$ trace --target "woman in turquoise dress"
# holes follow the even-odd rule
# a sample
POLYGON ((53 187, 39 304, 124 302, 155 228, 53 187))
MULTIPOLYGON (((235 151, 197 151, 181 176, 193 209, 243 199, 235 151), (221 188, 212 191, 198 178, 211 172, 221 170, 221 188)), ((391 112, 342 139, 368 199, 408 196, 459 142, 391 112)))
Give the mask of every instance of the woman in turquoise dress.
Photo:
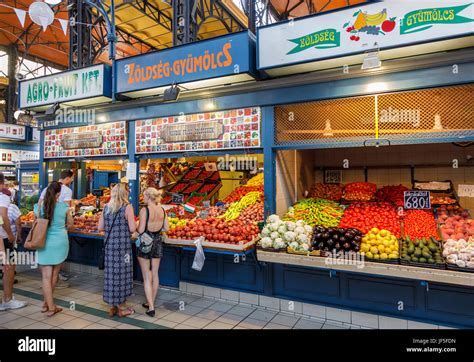
POLYGON ((52 182, 48 187, 44 199, 40 204, 35 206, 35 216, 48 219, 49 223, 44 248, 38 249, 37 253, 38 263, 41 267, 42 277, 42 286, 44 298, 44 304, 42 312, 50 317, 63 310, 54 304, 54 299, 53 295, 61 265, 67 258, 69 250, 69 241, 66 227, 72 226, 73 222, 72 214, 71 210, 67 204, 63 202, 58 202, 61 190, 61 185, 57 182, 52 182), (37 211, 40 207, 40 212, 37 211))

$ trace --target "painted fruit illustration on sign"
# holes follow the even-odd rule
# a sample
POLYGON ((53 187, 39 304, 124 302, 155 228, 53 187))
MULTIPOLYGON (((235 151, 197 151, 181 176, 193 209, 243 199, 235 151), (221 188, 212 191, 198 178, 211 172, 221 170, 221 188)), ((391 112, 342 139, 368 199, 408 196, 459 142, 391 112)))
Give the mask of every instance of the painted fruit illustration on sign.
POLYGON ((360 41, 360 33, 365 33, 368 35, 383 35, 394 30, 396 26, 395 17, 389 18, 388 15, 387 9, 384 9, 374 14, 369 14, 360 10, 352 15, 355 17, 355 21, 345 23, 343 27, 346 29, 346 32, 350 33, 350 40, 355 41, 360 41))

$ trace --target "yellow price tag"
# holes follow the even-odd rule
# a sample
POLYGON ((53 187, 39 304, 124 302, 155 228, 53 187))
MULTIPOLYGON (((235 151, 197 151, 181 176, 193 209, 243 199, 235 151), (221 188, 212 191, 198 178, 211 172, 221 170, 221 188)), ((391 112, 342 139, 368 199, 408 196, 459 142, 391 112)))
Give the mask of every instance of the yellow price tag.
POLYGON ((39 174, 37 173, 35 174, 33 174, 32 178, 32 182, 34 183, 38 183, 39 181, 39 174))

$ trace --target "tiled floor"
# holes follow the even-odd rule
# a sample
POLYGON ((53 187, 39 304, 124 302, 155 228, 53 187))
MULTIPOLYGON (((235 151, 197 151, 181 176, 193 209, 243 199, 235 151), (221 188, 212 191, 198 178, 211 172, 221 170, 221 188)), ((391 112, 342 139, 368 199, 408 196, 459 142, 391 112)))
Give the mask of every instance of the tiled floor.
MULTIPOLYGON (((261 307, 199 296, 166 288, 160 288, 155 307, 156 313, 154 318, 147 316, 141 305, 145 300, 142 284, 135 284, 134 293, 128 300, 128 304, 136 310, 135 314, 125 318, 109 317, 107 313, 108 307, 102 300, 102 277, 84 273, 75 273, 69 281, 70 287, 65 289, 58 289, 55 294, 57 304, 63 308, 63 312, 51 317, 41 313, 42 295, 39 271, 29 271, 17 275, 19 283, 14 286, 17 299, 29 301, 28 307, 13 311, 0 312, 0 328, 15 329, 50 329, 54 328, 67 329, 162 329, 170 328, 179 329, 331 329, 368 328, 373 325, 360 313, 361 322, 356 325, 348 323, 329 321, 324 318, 310 317, 301 314, 281 312, 270 307, 261 307)), ((335 308, 332 313, 338 315, 348 312, 335 308)), ((392 321, 388 318, 381 323, 381 328, 392 321)))

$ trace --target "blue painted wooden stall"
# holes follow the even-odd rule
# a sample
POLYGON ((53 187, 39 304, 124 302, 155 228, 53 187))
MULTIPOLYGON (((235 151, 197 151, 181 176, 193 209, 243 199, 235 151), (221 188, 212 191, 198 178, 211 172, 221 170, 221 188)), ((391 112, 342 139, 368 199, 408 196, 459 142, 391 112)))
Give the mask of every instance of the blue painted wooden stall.
MULTIPOLYGON (((276 264, 260 265, 252 255, 247 255, 243 261, 240 255, 237 260, 233 254, 206 252, 206 263, 201 273, 191 269, 193 251, 174 247, 166 247, 160 274, 162 284, 176 287, 182 281, 278 297, 296 301, 312 302, 401 317, 462 326, 474 327, 474 289, 438 283, 429 284, 414 280, 343 272, 331 273, 324 269, 276 264), (404 312, 397 310, 397 304, 403 298, 404 312)), ((275 160, 277 151, 285 149, 310 149, 322 146, 311 144, 297 144, 278 146, 274 144, 274 105, 362 95, 368 94, 367 87, 368 82, 385 82, 387 92, 420 89, 470 83, 474 83, 474 63, 459 64, 459 73, 453 74, 451 65, 364 77, 343 79, 335 81, 251 92, 213 98, 216 109, 223 110, 254 106, 262 106, 263 137, 262 141, 265 166, 264 174, 265 184, 265 214, 273 213, 276 208, 276 183, 275 160)), ((159 104, 149 104, 145 107, 137 103, 119 103, 105 111, 97 110, 97 116, 106 121, 129 120, 129 162, 138 162, 139 158, 134 153, 134 120, 175 115, 181 112, 194 113, 206 111, 207 100, 199 99, 159 104)), ((131 195, 134 206, 138 207, 138 183, 133 181, 131 195)), ((70 260, 84 260, 83 254, 73 252, 70 260)), ((442 138, 431 141, 452 143, 453 139, 442 138)), ((41 180, 45 186, 45 167, 43 167, 41 180)), ((175 157, 181 154, 167 154, 159 157, 175 157)), ((156 155, 144 155, 140 158, 156 158, 156 155)), ((90 246, 92 254, 98 249, 90 246)), ((220 154, 217 150, 207 154, 220 154)))

